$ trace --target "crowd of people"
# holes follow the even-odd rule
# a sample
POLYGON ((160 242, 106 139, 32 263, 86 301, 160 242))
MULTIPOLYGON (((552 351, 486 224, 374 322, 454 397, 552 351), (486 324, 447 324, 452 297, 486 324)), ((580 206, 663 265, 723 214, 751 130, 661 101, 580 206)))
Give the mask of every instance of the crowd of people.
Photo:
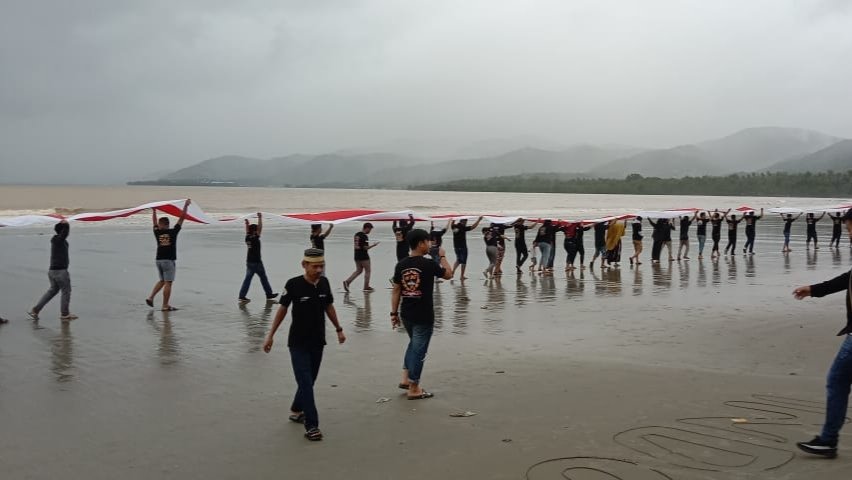
MULTIPOLYGON (((261 257, 262 214, 257 213, 257 224, 245 219, 246 273, 237 298, 242 306, 250 301, 246 296, 254 275, 259 276, 267 301, 281 304, 263 343, 264 352, 272 351, 275 335, 289 311, 293 313, 287 341, 297 389, 290 407, 289 420, 304 425, 304 437, 312 441, 322 440, 313 388, 318 375, 326 342, 325 323, 328 319, 335 328, 338 344, 347 341, 335 309, 333 292, 325 273, 324 243, 334 226, 311 225, 310 248, 305 250, 301 265, 304 273, 288 280, 280 297, 271 288, 261 257)), ((397 262, 392 279, 390 323, 393 328, 403 327, 410 338, 403 355, 401 380, 398 385, 410 400, 429 399, 435 395, 422 387, 422 374, 434 326, 433 284, 453 278, 459 267, 464 281, 468 256, 467 233, 478 228, 484 217, 480 217, 470 226, 466 219, 450 220, 441 228, 431 222, 429 231, 415 228, 415 218, 393 221, 397 262), (455 263, 450 266, 443 247, 443 235, 452 231, 455 263)), ((522 273, 527 259, 531 260, 529 269, 543 275, 553 274, 557 235, 562 232, 567 271, 574 270, 579 255, 579 268, 585 268, 584 232, 593 230, 594 252, 588 268, 594 268, 599 257, 601 269, 618 267, 621 260, 622 238, 630 224, 634 251, 629 260, 631 267, 640 265, 643 248, 643 217, 590 222, 528 221, 520 218, 509 224, 493 223, 481 229, 488 266, 483 273, 488 278, 502 275, 507 242, 514 242, 516 273, 522 273), (527 246, 526 231, 535 229, 531 247, 527 246), (505 234, 512 229, 513 239, 505 234)), ((757 223, 765 214, 751 211, 737 218, 730 210, 699 211, 676 219, 647 219, 652 231, 651 261, 659 264, 664 248, 669 262, 676 261, 671 234, 680 232, 676 260, 689 260, 690 244, 689 230, 695 222, 699 258, 703 258, 708 224, 713 244, 710 255, 713 259, 737 253, 737 227, 744 221, 746 240, 741 253, 753 255, 757 223), (727 226, 728 238, 723 254, 719 250, 723 223, 727 226)), ((828 374, 826 420, 820 435, 796 445, 806 453, 835 458, 839 432, 844 423, 852 379, 852 282, 849 271, 829 281, 795 289, 795 298, 820 297, 845 290, 847 294, 847 325, 838 335, 847 335, 828 374)), ((157 295, 162 292, 162 312, 176 311, 169 301, 176 274, 177 240, 192 200, 187 199, 174 228, 167 217, 158 217, 155 209, 152 214, 156 251, 155 263, 159 278, 145 302, 152 309, 157 295)), ((36 322, 45 305, 61 291, 60 318, 64 323, 78 318, 70 312, 71 282, 68 270, 70 225, 64 220, 54 226, 48 275, 50 287, 28 313, 36 322)), ((370 292, 370 250, 379 244, 368 241, 374 226, 368 222, 353 237, 355 271, 342 284, 347 294, 353 281, 364 273, 363 291, 370 292)), ((829 247, 838 248, 844 223, 852 245, 852 209, 831 216, 833 227, 829 247)), ((806 214, 806 248, 818 249, 816 225, 825 215, 806 214)), ((791 226, 801 215, 782 214, 784 241, 783 252, 788 254, 791 226)))

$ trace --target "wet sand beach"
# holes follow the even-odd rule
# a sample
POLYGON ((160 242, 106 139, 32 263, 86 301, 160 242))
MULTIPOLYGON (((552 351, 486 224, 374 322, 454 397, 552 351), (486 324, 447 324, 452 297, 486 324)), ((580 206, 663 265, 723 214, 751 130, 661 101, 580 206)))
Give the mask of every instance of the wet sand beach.
MULTIPOLYGON (((807 459, 793 444, 818 432, 824 408, 824 377, 841 339, 834 336, 845 321, 843 295, 797 302, 790 294, 795 286, 829 279, 852 265, 849 248, 826 249, 808 253, 797 236, 790 256, 780 254, 780 225, 767 221, 758 225, 757 255, 698 261, 694 243, 692 260, 608 271, 558 272, 553 278, 507 273, 500 280, 484 281, 485 256, 479 236, 471 234, 470 280, 439 283, 435 293, 437 324, 422 382, 436 398, 409 402, 396 387, 406 336, 390 329, 390 277, 394 248, 389 226, 379 224, 370 239, 383 242, 372 252, 374 293, 360 292, 360 277, 347 296, 339 283, 353 270, 351 241, 356 225, 338 226, 327 242, 328 273, 348 342, 327 345, 316 391, 324 442, 309 443, 286 417, 295 390, 283 327, 269 356, 259 348, 277 307, 264 305, 258 281, 253 284, 248 305, 239 308, 235 299, 244 273, 244 245, 240 228, 187 225, 178 242, 178 270, 172 302, 181 310, 167 314, 147 308, 143 302, 154 280, 154 240, 145 222, 71 226, 72 311, 81 317, 65 326, 58 319, 58 297, 46 307, 36 324, 24 315, 47 287, 49 227, 0 231, 0 314, 12 322, 0 327, 0 466, 1 478, 174 479, 209 478, 529 479, 756 479, 847 478, 852 454, 852 434, 843 433, 838 460, 807 459), (476 416, 450 417, 470 410, 476 416)), ((308 232, 269 225, 263 235, 263 258, 275 289, 296 274, 308 232)))

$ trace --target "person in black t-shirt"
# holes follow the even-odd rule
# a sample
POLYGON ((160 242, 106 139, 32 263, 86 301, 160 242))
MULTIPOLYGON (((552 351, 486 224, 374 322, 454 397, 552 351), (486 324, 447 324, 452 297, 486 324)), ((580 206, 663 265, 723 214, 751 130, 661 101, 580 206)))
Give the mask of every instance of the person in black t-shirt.
POLYGON ((606 255, 606 240, 605 240, 609 222, 604 221, 595 223, 593 228, 594 232, 595 253, 590 264, 590 268, 593 268, 596 260, 599 256, 601 259, 601 266, 603 269, 606 255))
POLYGON ((696 211, 690 220, 690 216, 682 216, 680 220, 680 233, 679 238, 680 242, 678 252, 677 260, 679 261, 683 258, 688 260, 689 248, 690 250, 689 241, 689 236, 688 231, 693 222, 695 222, 699 213, 696 211))
POLYGON ((306 439, 313 441, 322 440, 323 436, 319 428, 319 421, 315 401, 313 387, 318 375, 325 344, 325 322, 326 316, 336 328, 338 344, 343 344, 346 339, 337 317, 329 282, 322 274, 325 266, 322 250, 309 249, 304 252, 304 258, 301 264, 305 274, 289 279, 279 302, 280 306, 275 316, 273 324, 264 341, 263 349, 267 354, 272 350, 274 336, 292 304, 292 322, 289 330, 288 341, 292 366, 298 389, 290 409, 290 420, 299 423, 304 423, 306 439))
POLYGON ((153 228, 154 236, 157 241, 156 264, 160 280, 155 284, 150 296, 146 298, 146 304, 150 307, 154 306, 153 300, 159 292, 163 289, 163 298, 162 311, 171 311, 178 310, 170 305, 171 292, 176 270, 176 241, 192 200, 186 199, 181 215, 174 228, 170 229, 168 217, 162 217, 158 219, 156 209, 152 209, 153 228))
POLYGON ((448 230, 452 223, 451 218, 443 229, 435 229, 434 222, 431 222, 430 227, 430 245, 429 256, 437 263, 439 263, 438 252, 442 245, 442 240, 443 236, 448 230))
POLYGON ((393 221, 392 228, 395 236, 396 244, 396 255, 398 261, 408 256, 409 250, 406 238, 407 235, 415 225, 415 221, 413 215, 409 213, 409 220, 405 220, 393 221))
POLYGON ((756 221, 761 219, 763 216, 763 208, 761 208, 760 215, 755 215, 754 211, 748 212, 744 217, 746 224, 745 228, 746 238, 747 239, 743 249, 743 253, 753 255, 753 250, 756 234, 756 221))
POLYGON ((438 252, 439 264, 424 257, 430 250, 429 234, 425 230, 417 229, 409 232, 408 239, 411 255, 398 263, 394 271, 394 286, 391 302, 391 321, 393 329, 403 325, 410 339, 403 360, 402 380, 398 387, 408 390, 407 399, 412 400, 431 398, 433 394, 424 390, 421 385, 421 375, 433 330, 434 317, 433 293, 435 278, 442 278, 448 280, 452 278, 452 269, 447 261, 442 246, 438 252))
POLYGON ((711 237, 713 242, 713 246, 711 252, 711 259, 720 257, 719 243, 721 239, 721 228, 722 222, 727 220, 727 217, 730 212, 730 208, 721 215, 717 208, 710 218, 711 228, 711 237))
POLYGON ((699 248, 699 253, 698 258, 703 260, 703 251, 705 246, 706 240, 706 235, 707 225, 710 221, 705 211, 701 211, 696 219, 697 225, 696 232, 696 236, 698 240, 699 248))
POLYGON ((246 274, 237 299, 242 306, 250 301, 246 296, 253 278, 256 273, 259 277, 268 302, 274 301, 276 297, 268 280, 262 260, 261 255, 261 241, 260 239, 263 227, 262 219, 262 215, 259 211, 257 214, 258 224, 250 224, 249 220, 245 218, 245 227, 246 231, 245 242, 247 246, 246 274))
POLYGON ((806 218, 806 248, 809 249, 811 240, 813 240, 814 250, 819 249, 817 242, 817 238, 816 223, 822 219, 825 215, 824 211, 819 217, 815 217, 814 213, 807 213, 806 218))
POLYGON ((354 234, 354 258, 356 266, 356 270, 352 273, 348 279, 343 282, 344 290, 349 293, 349 285, 363 272, 365 276, 363 291, 371 291, 375 290, 370 286, 371 268, 371 264, 368 251, 378 245, 380 241, 370 245, 368 236, 374 226, 369 222, 364 224, 362 231, 354 234))
POLYGON ((322 230, 322 224, 313 224, 311 226, 310 243, 312 248, 325 251, 324 240, 329 236, 335 226, 331 223, 328 228, 324 233, 322 230))
POLYGON ((829 213, 828 214, 832 221, 832 236, 829 245, 829 249, 833 246, 838 249, 841 236, 841 228, 843 225, 843 214, 839 213, 838 212, 836 216, 829 213))
POLYGON ((782 249, 782 253, 788 253, 792 251, 789 246, 790 240, 792 223, 798 219, 803 213, 799 213, 795 218, 792 214, 781 214, 782 219, 784 222, 783 232, 784 238, 784 245, 782 249))
POLYGON ((529 255, 529 251, 525 239, 525 232, 535 226, 533 225, 525 225, 525 222, 523 218, 519 218, 512 224, 515 236, 516 264, 516 270, 518 274, 522 274, 522 267, 529 255))
POLYGON ((468 248, 466 234, 478 227, 483 218, 480 216, 473 225, 468 226, 465 218, 459 220, 458 222, 452 221, 450 227, 453 237, 454 252, 456 257, 456 261, 453 266, 453 275, 457 268, 461 267, 461 281, 467 279, 465 274, 468 257, 468 248))
POLYGON ((637 266, 642 264, 639 260, 639 256, 643 250, 642 218, 641 216, 637 216, 632 223, 632 240, 634 251, 634 256, 629 257, 630 265, 634 265, 634 259, 637 266))
POLYGON ((738 224, 744 220, 742 218, 737 221, 736 215, 732 215, 729 219, 726 220, 728 227, 728 244, 727 244, 724 252, 726 256, 727 256, 730 247, 731 256, 735 254, 737 238, 737 234, 738 224))
POLYGON ((70 226, 65 219, 54 226, 55 235, 51 239, 51 248, 50 265, 48 273, 50 286, 38 302, 27 314, 34 320, 39 320, 39 314, 44 307, 61 290, 60 319, 65 322, 79 318, 70 312, 71 281, 68 270, 69 264, 68 244, 67 239, 70 233, 70 226))

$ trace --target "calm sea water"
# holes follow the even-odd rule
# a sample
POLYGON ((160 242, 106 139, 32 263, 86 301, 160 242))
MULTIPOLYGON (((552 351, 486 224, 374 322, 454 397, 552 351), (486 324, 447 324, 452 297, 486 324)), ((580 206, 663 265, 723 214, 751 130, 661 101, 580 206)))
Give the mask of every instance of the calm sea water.
POLYGON ((278 212, 302 212, 358 208, 388 210, 411 209, 431 214, 456 212, 538 216, 557 216, 567 218, 592 218, 612 214, 630 213, 639 210, 654 210, 680 208, 734 208, 744 205, 760 208, 821 206, 843 202, 847 199, 813 198, 670 196, 603 195, 465 192, 428 192, 397 190, 293 189, 265 188, 112 186, 0 186, 0 216, 6 216, 35 213, 72 212, 126 208, 153 201, 190 197, 207 212, 213 214, 227 214, 259 211, 278 212))

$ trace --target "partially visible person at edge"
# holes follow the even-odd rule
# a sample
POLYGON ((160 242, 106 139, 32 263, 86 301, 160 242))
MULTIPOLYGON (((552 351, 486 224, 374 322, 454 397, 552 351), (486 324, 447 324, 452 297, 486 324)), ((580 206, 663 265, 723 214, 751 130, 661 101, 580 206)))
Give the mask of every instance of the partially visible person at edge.
POLYGON ((783 232, 784 240, 784 244, 782 248, 782 253, 788 253, 792 251, 789 246, 791 234, 791 229, 792 223, 801 217, 802 213, 800 213, 795 217, 791 214, 781 214, 782 219, 784 223, 783 232))
POLYGON ((518 218, 512 225, 514 232, 514 242, 516 253, 516 271, 518 274, 522 273, 522 267, 529 256, 529 250, 526 242, 525 235, 526 231, 534 227, 534 225, 526 225, 524 218, 518 218))
POLYGON ((697 219, 698 213, 697 210, 691 218, 687 215, 680 218, 680 231, 679 238, 680 242, 678 250, 677 260, 679 261, 683 258, 684 259, 689 260, 689 250, 690 248, 688 231, 693 222, 697 219))
POLYGON ((815 217, 814 213, 807 213, 805 220, 806 222, 806 249, 810 249, 810 242, 813 241, 814 249, 819 249, 817 241, 817 237, 816 224, 818 222, 826 215, 824 211, 819 217, 815 217))
POLYGON ((394 233, 396 244, 396 253, 397 261, 407 257, 409 253, 409 249, 405 238, 408 232, 412 229, 415 224, 414 218, 412 214, 409 214, 409 220, 393 220, 392 229, 394 233))
POLYGON ((343 344, 346 339, 337 317, 330 285, 326 277, 322 275, 325 266, 324 251, 312 248, 305 251, 301 265, 304 270, 304 274, 288 280, 279 301, 280 306, 276 313, 273 324, 264 341, 263 350, 268 354, 272 349, 274 336, 292 304, 292 321, 288 336, 288 343, 293 371, 298 388, 290 408, 289 421, 304 424, 305 438, 312 441, 322 440, 323 435, 319 428, 319 421, 313 388, 318 375, 326 342, 325 335, 325 321, 327 317, 335 327, 338 343, 343 344))
POLYGON ((370 286, 371 268, 371 263, 369 254, 369 250, 376 246, 381 242, 376 242, 370 245, 368 236, 374 226, 368 222, 363 225, 362 231, 358 232, 354 236, 354 259, 356 266, 356 270, 352 273, 348 279, 343 282, 344 291, 349 292, 349 286, 357 277, 364 273, 364 283, 363 290, 368 292, 375 290, 370 286))
POLYGON ((261 242, 260 238, 263 230, 262 214, 258 211, 257 216, 257 224, 251 224, 248 219, 245 219, 245 228, 246 232, 245 241, 247 247, 246 268, 246 273, 238 297, 238 302, 242 305, 246 304, 251 301, 246 296, 249 290, 254 275, 258 275, 268 303, 275 300, 276 296, 269 282, 261 256, 261 242))
MULTIPOLYGON (((746 237, 746 242, 743 248, 743 253, 753 254, 754 245, 756 237, 756 222, 762 218, 764 212, 762 207, 759 215, 755 215, 755 211, 750 211, 745 215, 744 220, 746 223, 745 229, 746 237)), ((838 230, 838 240, 839 238, 839 228, 838 230)))
MULTIPOLYGON (((846 415, 852 379, 852 276, 848 271, 828 281, 813 285, 797 287, 793 293, 796 299, 802 299, 808 297, 822 297, 833 293, 846 291, 846 326, 836 335, 845 337, 836 356, 827 376, 826 395, 826 414, 821 433, 809 441, 797 443, 797 447, 807 453, 832 458, 837 457, 837 447, 840 431, 846 421, 846 415)), ((852 208, 842 216, 847 232, 852 240, 852 208)))
POLYGON ((176 241, 192 200, 186 199, 181 215, 173 228, 169 228, 170 221, 168 217, 162 217, 158 219, 156 209, 152 209, 153 232, 157 242, 156 263, 159 279, 155 284, 151 293, 146 299, 146 304, 153 309, 155 296, 162 290, 163 292, 162 311, 173 311, 178 309, 171 306, 170 301, 172 288, 176 273, 176 241))
MULTIPOLYGON (((453 236, 453 243, 456 260, 453 266, 453 275, 457 269, 461 267, 460 277, 461 281, 467 279, 466 274, 466 268, 469 252, 467 242, 467 232, 471 231, 478 227, 483 218, 480 216, 473 225, 467 226, 467 219, 461 219, 457 222, 452 220, 450 226, 453 236)), ((407 252, 409 248, 407 243, 407 239, 403 236, 403 242, 407 252)))
POLYGON ((594 232, 595 253, 590 264, 590 268, 593 268, 596 260, 599 256, 601 259, 601 268, 605 267, 606 239, 606 234, 608 227, 608 222, 604 221, 595 223, 593 228, 594 232))
POLYGON ((634 254, 629 258, 631 267, 635 263, 637 266, 643 264, 639 260, 639 256, 643 250, 642 218, 641 216, 637 216, 632 223, 632 241, 634 250, 634 254))
POLYGON ((61 291, 60 304, 60 319, 65 322, 79 318, 70 312, 71 282, 68 270, 69 264, 69 245, 67 239, 70 233, 70 225, 65 219, 54 225, 55 234, 51 239, 51 250, 48 274, 50 286, 38 302, 27 314, 34 320, 38 320, 40 313, 46 304, 61 291))
POLYGON ((434 282, 436 278, 448 280, 452 279, 452 269, 446 259, 444 249, 440 247, 438 253, 439 264, 424 257, 430 250, 429 234, 425 230, 416 229, 409 232, 408 239, 411 255, 398 263, 394 271, 394 285, 391 301, 391 326, 396 328, 402 325, 410 338, 403 359, 402 377, 398 387, 407 390, 407 399, 412 400, 428 399, 434 395, 422 388, 422 375, 424 364, 434 327, 434 311, 433 298, 434 282))

